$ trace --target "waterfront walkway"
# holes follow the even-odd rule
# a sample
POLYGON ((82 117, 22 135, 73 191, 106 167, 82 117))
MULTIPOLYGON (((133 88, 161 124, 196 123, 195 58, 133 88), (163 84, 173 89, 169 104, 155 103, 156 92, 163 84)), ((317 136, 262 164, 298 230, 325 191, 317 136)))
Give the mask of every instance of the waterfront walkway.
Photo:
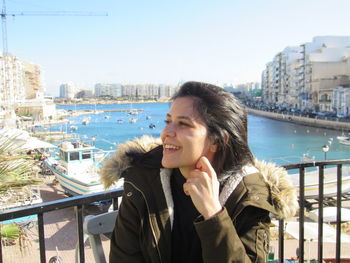
POLYGON ((321 128, 324 128, 338 130, 345 132, 350 132, 350 122, 334 121, 314 118, 310 118, 302 116, 290 114, 280 113, 265 111, 249 108, 247 106, 247 112, 254 115, 260 116, 277 120, 281 121, 290 122, 303 125, 321 128))

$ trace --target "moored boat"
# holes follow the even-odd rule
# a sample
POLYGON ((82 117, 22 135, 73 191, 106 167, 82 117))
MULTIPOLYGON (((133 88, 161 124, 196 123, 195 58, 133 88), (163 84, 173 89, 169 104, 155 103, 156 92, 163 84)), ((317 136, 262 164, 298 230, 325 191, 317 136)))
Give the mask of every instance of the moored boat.
POLYGON ((63 142, 59 148, 60 151, 58 156, 49 158, 45 161, 45 165, 54 173, 61 186, 67 194, 73 196, 103 191, 104 189, 103 185, 100 180, 99 171, 102 162, 109 152, 97 152, 95 147, 79 141, 73 142, 63 142), (97 161, 97 156, 99 157, 97 161))
POLYGON ((350 137, 349 137, 342 139, 338 139, 339 143, 343 144, 344 145, 350 145, 350 137))

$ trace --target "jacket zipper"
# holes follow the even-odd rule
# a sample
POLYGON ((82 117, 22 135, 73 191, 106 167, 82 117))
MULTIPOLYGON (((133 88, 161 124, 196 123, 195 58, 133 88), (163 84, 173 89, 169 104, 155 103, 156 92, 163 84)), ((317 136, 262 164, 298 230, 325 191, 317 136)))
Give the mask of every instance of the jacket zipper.
POLYGON ((144 193, 137 187, 132 183, 129 181, 125 181, 125 183, 128 183, 132 185, 135 189, 141 193, 145 201, 147 207, 149 220, 150 222, 150 226, 152 233, 156 246, 157 251, 159 256, 160 262, 162 262, 161 254, 159 250, 158 243, 156 239, 156 236, 153 228, 151 223, 151 219, 149 211, 150 211, 147 201, 147 199, 145 197, 144 193))

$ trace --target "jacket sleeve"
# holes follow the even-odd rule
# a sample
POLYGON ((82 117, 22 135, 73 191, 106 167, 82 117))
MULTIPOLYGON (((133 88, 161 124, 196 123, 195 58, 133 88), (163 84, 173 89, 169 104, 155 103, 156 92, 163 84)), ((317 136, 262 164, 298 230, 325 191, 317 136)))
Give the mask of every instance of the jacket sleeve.
POLYGON ((204 221, 195 222, 195 227, 201 241, 203 261, 207 263, 216 262, 214 263, 241 262, 247 263, 250 262, 267 262, 267 255, 269 247, 269 224, 270 220, 268 211, 253 207, 246 207, 237 218, 236 220, 239 224, 234 224, 227 212, 226 208, 220 213, 214 217, 204 221))
POLYGON ((132 201, 133 197, 133 193, 125 189, 123 196, 122 202, 119 208, 115 226, 111 239, 111 245, 109 258, 109 262, 112 263, 116 262, 135 263, 144 262, 139 240, 140 220, 138 220, 140 217, 137 210, 132 201))

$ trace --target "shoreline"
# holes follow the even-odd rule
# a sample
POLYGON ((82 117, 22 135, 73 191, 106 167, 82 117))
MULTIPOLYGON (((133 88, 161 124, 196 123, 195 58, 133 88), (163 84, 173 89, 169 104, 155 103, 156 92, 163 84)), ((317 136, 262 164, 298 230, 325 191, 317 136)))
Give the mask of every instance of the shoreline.
POLYGON ((247 113, 250 114, 254 115, 268 118, 280 121, 289 122, 302 125, 320 128, 323 128, 335 130, 339 130, 343 132, 350 132, 350 123, 348 122, 335 121, 327 120, 312 118, 305 117, 292 114, 287 114, 271 112, 263 111, 250 108, 246 107, 247 113))

